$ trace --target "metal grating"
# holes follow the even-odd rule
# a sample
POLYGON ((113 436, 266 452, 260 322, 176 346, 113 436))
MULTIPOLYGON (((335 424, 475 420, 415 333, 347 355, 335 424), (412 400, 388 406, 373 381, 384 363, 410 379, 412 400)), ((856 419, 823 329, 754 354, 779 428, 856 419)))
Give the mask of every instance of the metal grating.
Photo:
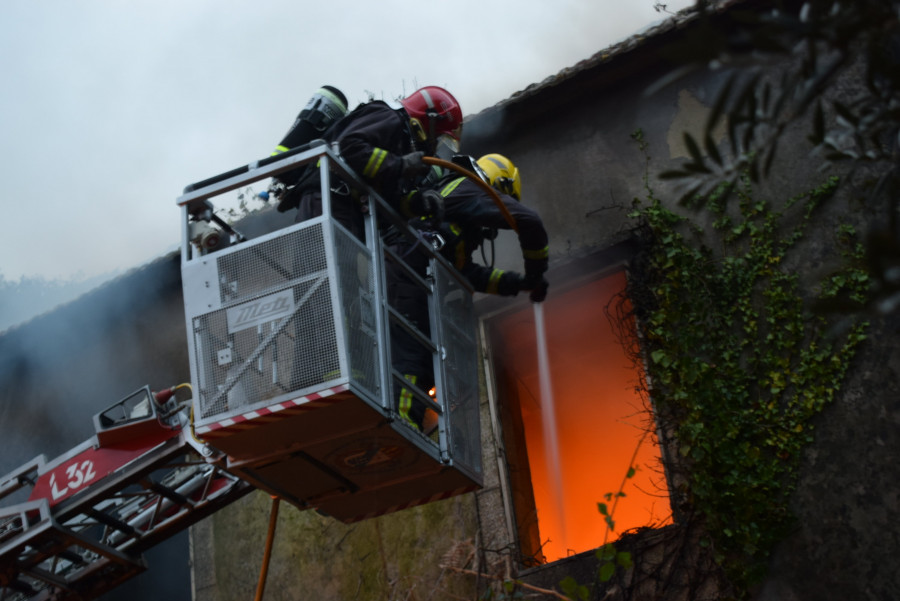
POLYGON ((217 259, 221 299, 223 304, 245 301, 281 288, 291 280, 321 273, 327 266, 322 224, 318 223, 292 232, 288 234, 259 242, 252 242, 237 252, 226 254, 217 259))
POLYGON ((451 454, 455 462, 468 467, 478 473, 482 471, 481 458, 480 412, 477 361, 476 328, 472 295, 442 266, 436 264, 435 275, 435 295, 439 304, 441 344, 445 352, 443 367, 445 393, 442 397, 447 400, 449 412, 451 454))
POLYGON ((356 238, 340 227, 335 227, 335 255, 346 337, 346 346, 349 356, 350 379, 361 388, 367 391, 376 399, 380 399, 380 386, 376 322, 376 303, 374 295, 374 262, 370 250, 356 238))
POLYGON ((341 377, 340 357, 322 224, 317 223, 276 238, 248 244, 219 258, 216 266, 222 305, 220 309, 191 318, 200 419, 248 410, 250 406, 284 395, 296 393, 341 377))

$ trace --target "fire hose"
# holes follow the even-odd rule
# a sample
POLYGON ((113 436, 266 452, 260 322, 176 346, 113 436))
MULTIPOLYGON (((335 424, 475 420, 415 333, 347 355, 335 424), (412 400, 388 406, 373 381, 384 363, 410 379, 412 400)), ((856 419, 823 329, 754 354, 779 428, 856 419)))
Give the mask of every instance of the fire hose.
POLYGON ((513 231, 518 232, 518 228, 515 220, 503 202, 495 189, 474 173, 454 163, 433 157, 425 157, 422 159, 424 163, 449 169, 458 173, 470 179, 486 192, 488 193, 513 231))
POLYGON ((277 521, 280 498, 273 495, 273 500, 270 512, 270 516, 266 542, 265 543, 264 554, 255 596, 253 601, 261 601, 263 597, 268 571, 275 531, 277 521))

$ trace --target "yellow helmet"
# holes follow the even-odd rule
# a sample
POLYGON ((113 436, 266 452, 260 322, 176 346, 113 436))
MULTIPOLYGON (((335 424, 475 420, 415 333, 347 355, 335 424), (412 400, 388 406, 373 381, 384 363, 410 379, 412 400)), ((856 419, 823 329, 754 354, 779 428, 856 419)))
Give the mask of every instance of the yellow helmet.
POLYGON ((486 174, 491 185, 501 192, 509 195, 520 201, 521 189, 521 179, 518 170, 510 160, 502 155, 495 153, 482 156, 476 163, 486 174))

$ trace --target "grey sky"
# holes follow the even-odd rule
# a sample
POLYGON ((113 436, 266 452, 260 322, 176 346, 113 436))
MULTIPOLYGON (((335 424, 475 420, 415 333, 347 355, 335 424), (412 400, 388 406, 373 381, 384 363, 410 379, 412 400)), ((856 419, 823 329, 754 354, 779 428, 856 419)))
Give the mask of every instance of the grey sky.
MULTIPOLYGON (((347 95, 351 108, 371 95, 391 101, 423 85, 443 85, 455 95, 469 116, 663 18, 650 0, 457 0, 453 2, 331 0, 327 2, 300 0, 78 0, 4 0, 0 5, 0 121, 3 234, 0 238, 0 275, 9 280, 25 276, 80 278, 137 266, 176 247, 180 233, 176 199, 185 185, 267 156, 311 95, 323 84, 335 85, 347 95)), ((666 2, 671 12, 693 4, 692 0, 666 2)))

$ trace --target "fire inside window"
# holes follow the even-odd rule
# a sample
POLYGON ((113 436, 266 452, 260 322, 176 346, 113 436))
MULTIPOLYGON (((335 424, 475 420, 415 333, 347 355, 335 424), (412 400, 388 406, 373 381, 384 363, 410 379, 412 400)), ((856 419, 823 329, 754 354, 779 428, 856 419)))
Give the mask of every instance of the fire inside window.
POLYGON ((551 388, 545 390, 550 399, 541 399, 541 364, 533 307, 495 318, 488 323, 492 358, 511 488, 513 510, 524 563, 537 565, 596 548, 635 527, 663 525, 671 521, 671 509, 652 417, 640 395, 637 368, 621 343, 621 327, 635 329, 630 316, 614 324, 607 315, 607 306, 624 291, 626 280, 623 270, 560 293, 551 293, 542 307, 551 388), (610 532, 597 504, 605 502, 609 510, 618 498, 613 517, 615 530, 610 532), (555 421, 555 431, 547 431, 546 424, 555 421), (630 467, 635 468, 633 477, 626 478, 630 467))

